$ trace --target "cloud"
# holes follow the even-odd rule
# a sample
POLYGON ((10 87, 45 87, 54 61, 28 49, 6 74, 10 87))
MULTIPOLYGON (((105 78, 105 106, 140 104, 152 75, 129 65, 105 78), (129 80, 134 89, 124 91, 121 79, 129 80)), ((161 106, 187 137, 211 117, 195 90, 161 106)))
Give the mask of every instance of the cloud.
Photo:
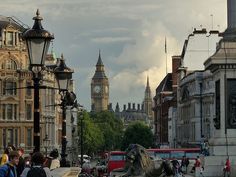
POLYGON ((208 29, 212 27, 223 31, 226 26, 226 1, 218 0, 199 1, 191 0, 170 1, 166 0, 71 0, 67 1, 63 0, 45 0, 37 1, 23 0, 19 1, 15 0, 6 0, 1 5, 0 10, 2 15, 9 16, 15 16, 30 26, 33 24, 32 17, 35 16, 36 9, 39 8, 43 19, 43 26, 51 32, 55 33, 54 49, 60 55, 62 52, 67 59, 67 66, 76 68, 74 75, 75 84, 79 102, 90 110, 90 87, 91 79, 94 73, 98 55, 98 50, 101 49, 102 53, 102 59, 105 66, 106 74, 109 78, 110 82, 110 102, 116 103, 118 100, 120 103, 135 102, 140 103, 144 96, 147 74, 149 77, 153 95, 155 89, 166 74, 166 58, 168 72, 171 72, 171 56, 180 54, 184 41, 193 28, 202 26, 208 29), (164 48, 165 38, 166 36, 168 53, 165 55, 164 48))
POLYGON ((129 37, 100 37, 100 38, 98 37, 96 38, 91 39, 92 42, 99 43, 107 43, 122 42, 132 42, 133 39, 129 37))

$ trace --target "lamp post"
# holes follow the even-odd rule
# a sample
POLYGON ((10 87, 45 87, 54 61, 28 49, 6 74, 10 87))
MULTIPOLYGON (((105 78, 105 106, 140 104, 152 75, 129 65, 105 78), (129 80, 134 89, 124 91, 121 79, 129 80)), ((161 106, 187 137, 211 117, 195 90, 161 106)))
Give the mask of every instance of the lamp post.
POLYGON ((47 157, 47 150, 49 146, 50 140, 48 137, 48 135, 46 134, 44 139, 43 139, 45 150, 46 155, 45 153, 46 157, 47 157))
POLYGON ((61 156, 61 167, 66 167, 66 155, 67 157, 66 150, 67 141, 66 138, 66 107, 68 104, 66 103, 70 100, 67 100, 69 92, 68 93, 68 89, 69 83, 72 78, 72 76, 73 70, 72 70, 66 66, 63 56, 64 55, 62 55, 58 65, 59 66, 55 68, 54 72, 57 82, 58 82, 59 92, 61 96, 61 101, 62 117, 62 135, 61 139, 62 143, 61 156))
POLYGON ((81 152, 81 160, 80 158, 81 163, 81 167, 82 169, 83 161, 83 111, 80 118, 81 122, 80 121, 81 125, 80 127, 81 135, 80 140, 81 152))
POLYGON ((36 15, 37 16, 32 19, 35 20, 32 28, 27 30, 23 35, 23 38, 26 42, 27 47, 28 51, 29 60, 30 64, 29 69, 32 71, 33 77, 32 79, 34 83, 33 89, 34 87, 34 152, 39 152, 40 150, 40 120, 39 99, 39 92, 40 80, 42 80, 42 75, 41 73, 44 68, 44 65, 46 56, 50 43, 51 40, 55 37, 47 31, 43 29, 41 22, 43 19, 40 15, 38 8, 36 14, 36 15))

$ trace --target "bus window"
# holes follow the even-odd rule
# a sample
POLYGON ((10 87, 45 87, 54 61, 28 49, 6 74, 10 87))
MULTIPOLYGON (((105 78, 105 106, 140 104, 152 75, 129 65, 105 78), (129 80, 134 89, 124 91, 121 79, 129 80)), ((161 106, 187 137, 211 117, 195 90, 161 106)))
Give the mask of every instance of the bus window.
POLYGON ((170 153, 166 152, 157 152, 156 151, 155 156, 157 156, 163 159, 167 159, 170 158, 170 153))
POLYGON ((108 160, 107 166, 108 174, 113 170, 119 168, 124 168, 125 164, 126 156, 126 152, 120 151, 111 151, 110 153, 109 151, 108 160))
POLYGON ((174 158, 181 159, 185 154, 185 152, 183 151, 172 151, 171 153, 171 157, 169 158, 174 158))
POLYGON ((114 155, 111 155, 109 160, 114 161, 124 161, 125 159, 125 157, 122 153, 121 155, 117 154, 112 154, 114 155))
POLYGON ((187 152, 186 155, 187 158, 194 159, 198 157, 196 156, 200 156, 200 153, 198 152, 194 152, 190 153, 192 152, 187 152))
POLYGON ((152 157, 154 154, 154 158, 159 157, 163 159, 169 159, 178 158, 176 159, 181 160, 184 155, 188 158, 191 159, 198 157, 196 156, 200 154, 200 148, 167 148, 163 149, 149 149, 147 150, 152 157))

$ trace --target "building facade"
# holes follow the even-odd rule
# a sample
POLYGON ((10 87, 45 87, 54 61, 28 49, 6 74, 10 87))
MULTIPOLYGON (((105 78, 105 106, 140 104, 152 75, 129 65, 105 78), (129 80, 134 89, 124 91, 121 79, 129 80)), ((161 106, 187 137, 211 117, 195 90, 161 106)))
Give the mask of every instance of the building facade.
POLYGON ((118 103, 116 104, 115 113, 116 117, 121 119, 124 125, 125 130, 128 126, 130 124, 137 121, 141 122, 150 127, 151 127, 149 116, 145 113, 144 109, 144 105, 138 104, 137 103, 137 107, 135 103, 134 102, 131 106, 131 103, 128 103, 128 107, 125 105, 123 105, 123 110, 121 111, 118 103))
MULTIPOLYGON (((28 70, 29 62, 28 55, 25 44, 22 40, 21 35, 26 29, 25 25, 20 23, 13 18, 0 16, 0 96, 0 132, 2 136, 0 136, 0 147, 2 151, 6 146, 11 145, 25 148, 26 152, 32 151, 33 147, 33 95, 33 90, 29 87, 33 85, 31 72, 28 70)), ((55 111, 55 107, 47 107, 46 104, 55 104, 55 95, 53 89, 40 90, 40 113, 41 111, 40 125, 41 149, 44 149, 44 137, 48 134, 50 141, 48 147, 53 144, 58 144, 57 138, 53 137, 56 134, 52 131, 56 129, 55 124, 57 116, 55 111)), ((55 81, 54 74, 46 69, 44 73, 44 77, 43 84, 53 88, 55 87, 55 81)))
POLYGON ((215 94, 214 86, 215 86, 213 81, 211 72, 208 70, 204 71, 195 71, 187 75, 180 81, 179 85, 178 110, 177 133, 177 144, 181 146, 199 145, 203 138, 208 140, 212 135, 213 116, 214 108, 214 92, 215 94))
POLYGON ((173 56, 172 59, 172 73, 168 73, 158 86, 156 89, 156 93, 153 99, 154 101, 154 105, 153 109, 154 113, 154 131, 155 141, 156 145, 168 145, 173 144, 172 140, 174 141, 175 138, 172 132, 170 135, 170 132, 174 131, 172 123, 177 121, 175 120, 176 116, 171 115, 175 113, 171 113, 170 114, 169 109, 175 110, 177 106, 176 99, 177 101, 177 96, 178 74, 178 70, 181 63, 181 60, 179 56, 173 56), (172 131, 169 130, 171 129, 172 131), (171 135, 171 140, 170 138, 171 135))
POLYGON ((91 84, 91 111, 93 112, 97 112, 104 111, 108 110, 109 102, 109 81, 105 73, 105 70, 104 65, 102 61, 100 51, 99 52, 98 61, 97 61, 95 73, 92 79, 91 84))

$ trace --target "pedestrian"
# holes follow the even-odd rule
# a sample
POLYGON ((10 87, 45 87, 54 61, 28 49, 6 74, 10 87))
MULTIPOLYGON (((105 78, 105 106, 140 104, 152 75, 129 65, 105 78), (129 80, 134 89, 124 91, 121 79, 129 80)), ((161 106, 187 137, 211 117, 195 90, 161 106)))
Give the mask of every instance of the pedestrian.
POLYGON ((189 164, 189 160, 190 159, 186 158, 186 156, 183 156, 181 162, 181 170, 185 173, 187 173, 187 169, 189 164))
POLYGON ((206 139, 205 143, 205 147, 204 154, 205 156, 209 156, 209 143, 206 139))
POLYGON ((16 165, 17 169, 17 177, 21 177, 20 176, 23 171, 25 167, 25 161, 23 157, 24 153, 24 150, 21 148, 20 148, 16 151, 18 151, 19 157, 19 162, 17 166, 16 165))
POLYGON ((50 155, 49 155, 52 159, 49 167, 51 171, 52 170, 60 167, 60 162, 58 158, 59 157, 59 153, 57 149, 53 149, 50 153, 50 155))
POLYGON ((229 177, 230 175, 230 163, 229 156, 226 160, 226 162, 223 170, 224 172, 224 177, 229 177))
POLYGON ((35 152, 32 156, 31 160, 31 164, 32 164, 30 168, 25 168, 22 173, 21 176, 22 177, 51 177, 51 175, 50 171, 48 167, 45 167, 43 166, 45 159, 42 153, 38 152, 35 152))
POLYGON ((198 169, 200 170, 201 165, 201 161, 198 155, 197 158, 196 157, 195 162, 193 167, 191 171, 191 173, 195 172, 197 168, 198 169))
POLYGON ((19 159, 19 155, 17 151, 11 151, 10 153, 9 151, 8 159, 9 157, 9 161, 0 167, 0 177, 17 177, 16 166, 18 165, 19 159))
POLYGON ((174 175, 178 176, 178 175, 182 173, 181 167, 177 159, 174 157, 174 158, 171 162, 173 166, 174 170, 174 175))
POLYGON ((0 165, 3 165, 8 162, 8 160, 9 148, 5 148, 3 155, 2 153, 1 161, 0 165))

